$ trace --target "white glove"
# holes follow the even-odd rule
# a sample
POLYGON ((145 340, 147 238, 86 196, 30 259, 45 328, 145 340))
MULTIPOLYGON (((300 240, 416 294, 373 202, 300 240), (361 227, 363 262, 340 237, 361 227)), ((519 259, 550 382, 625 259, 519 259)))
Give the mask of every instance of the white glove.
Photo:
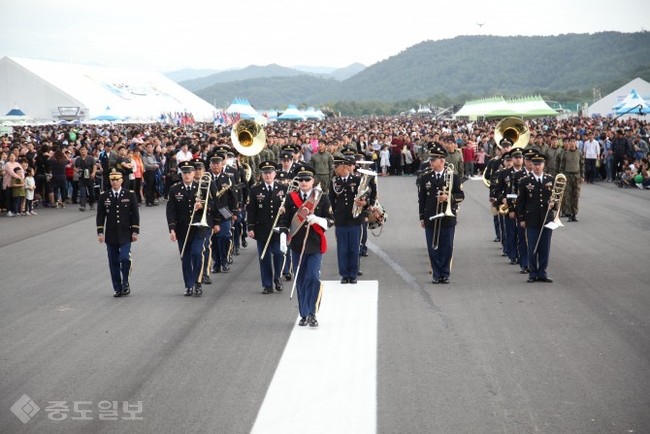
POLYGON ((326 218, 322 217, 319 217, 313 214, 309 214, 307 217, 307 222, 311 225, 317 224, 317 225, 321 226, 324 230, 328 230, 327 222, 326 218))
POLYGON ((287 252, 287 237, 286 233, 281 233, 280 236, 280 249, 283 254, 287 252))

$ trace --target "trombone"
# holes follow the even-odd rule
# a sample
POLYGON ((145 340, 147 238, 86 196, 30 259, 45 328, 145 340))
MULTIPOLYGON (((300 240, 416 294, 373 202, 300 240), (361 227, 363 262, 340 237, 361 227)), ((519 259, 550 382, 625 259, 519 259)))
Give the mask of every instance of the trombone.
POLYGON ((202 212, 200 221, 194 222, 196 207, 193 210, 190 219, 190 224, 187 231, 182 248, 180 256, 182 260, 183 257, 187 241, 189 237, 191 226, 200 227, 209 227, 207 221, 208 199, 212 177, 212 173, 204 173, 199 180, 198 188, 196 196, 196 203, 202 203, 202 212))
POLYGON ((452 210, 452 192, 454 172, 454 165, 450 163, 445 163, 444 184, 443 189, 438 191, 438 196, 445 194, 447 195, 447 199, 444 213, 442 209, 443 204, 440 202, 437 203, 436 208, 437 214, 429 218, 429 220, 434 222, 433 235, 433 241, 432 246, 434 250, 437 250, 439 246, 440 234, 442 223, 440 220, 444 217, 455 217, 452 210))
POLYGON ((552 230, 556 229, 557 227, 564 226, 561 222, 560 217, 560 211, 564 192, 567 183, 567 179, 565 175, 560 173, 556 175, 549 203, 543 222, 546 222, 549 213, 551 209, 550 204, 551 202, 558 203, 558 207, 555 218, 554 220, 545 224, 540 230, 533 252, 536 254, 541 238, 541 236, 545 228, 552 230))

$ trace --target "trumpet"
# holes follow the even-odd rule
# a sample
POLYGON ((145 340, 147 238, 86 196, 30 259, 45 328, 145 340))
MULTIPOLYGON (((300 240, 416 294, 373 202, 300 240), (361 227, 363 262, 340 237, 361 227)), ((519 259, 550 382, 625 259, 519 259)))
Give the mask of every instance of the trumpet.
MULTIPOLYGON (((211 173, 204 173, 199 180, 198 190, 196 196, 196 203, 200 203, 202 206, 202 212, 200 221, 194 222, 196 212, 196 208, 193 209, 190 219, 190 226, 203 227, 209 227, 207 222, 208 198, 212 177, 211 173)), ((183 257, 186 245, 190 232, 189 226, 183 243, 183 245, 180 256, 183 257)))
POLYGON ((554 220, 545 224, 540 230, 533 253, 536 253, 539 245, 544 228, 552 230, 556 229, 557 227, 564 226, 560 220, 560 214, 562 199, 567 183, 567 179, 565 175, 560 173, 556 175, 549 203, 549 207, 547 209, 543 222, 546 222, 551 208, 550 203, 558 203, 558 207, 555 218, 554 220))

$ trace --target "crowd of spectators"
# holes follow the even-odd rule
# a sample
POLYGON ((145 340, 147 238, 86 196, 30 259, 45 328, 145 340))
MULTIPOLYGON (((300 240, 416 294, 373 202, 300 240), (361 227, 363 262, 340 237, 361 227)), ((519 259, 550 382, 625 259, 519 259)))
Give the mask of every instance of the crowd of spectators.
MULTIPOLYGON (((98 193, 107 186, 107 173, 113 169, 121 171, 137 198, 147 206, 154 206, 166 197, 168 189, 178 178, 176 166, 180 160, 198 157, 206 158, 216 146, 230 144, 230 127, 210 124, 196 124, 179 127, 158 124, 144 125, 112 124, 70 126, 50 125, 13 127, 13 133, 0 136, 0 175, 3 181, 0 196, 0 211, 7 216, 36 215, 35 206, 60 208, 76 203, 83 212, 88 204, 92 210, 98 193)), ((300 150, 301 158, 308 161, 323 142, 327 153, 337 154, 344 148, 353 148, 379 173, 386 176, 414 176, 422 162, 426 160, 431 143, 439 143, 447 149, 458 175, 467 177, 481 174, 487 161, 495 154, 494 129, 497 121, 435 120, 429 117, 374 117, 340 118, 294 123, 275 122, 266 126, 267 144, 277 159, 281 147, 291 145, 300 150)), ((622 187, 650 188, 648 128, 644 119, 570 118, 566 119, 548 118, 527 120, 531 134, 530 145, 551 156, 561 149, 568 138, 576 138, 578 149, 585 154, 586 182, 615 182, 622 187)), ((253 156, 249 162, 254 173, 256 166, 253 156)))

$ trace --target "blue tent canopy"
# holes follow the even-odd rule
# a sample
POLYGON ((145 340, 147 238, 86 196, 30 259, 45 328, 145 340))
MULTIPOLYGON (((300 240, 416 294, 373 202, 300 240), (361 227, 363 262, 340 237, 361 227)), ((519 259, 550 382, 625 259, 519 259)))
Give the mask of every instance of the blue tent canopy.
POLYGON ((18 108, 13 108, 5 115, 8 116, 26 116, 24 112, 18 108))

